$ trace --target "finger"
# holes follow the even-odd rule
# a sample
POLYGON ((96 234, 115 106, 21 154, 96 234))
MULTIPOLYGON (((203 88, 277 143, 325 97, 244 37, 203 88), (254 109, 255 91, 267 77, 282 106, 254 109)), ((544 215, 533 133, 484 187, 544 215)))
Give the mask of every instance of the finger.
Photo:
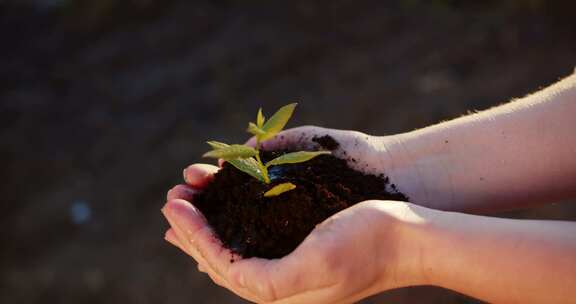
POLYGON ((178 200, 169 201, 163 209, 163 212, 172 226, 174 234, 170 233, 171 238, 175 236, 181 246, 181 249, 193 257, 205 271, 218 285, 226 287, 240 296, 251 301, 257 302, 259 297, 242 286, 230 284, 228 278, 221 273, 226 273, 228 267, 235 264, 240 260, 239 256, 222 247, 220 242, 214 235, 201 213, 193 206, 184 200, 178 200), (230 259, 237 261, 233 264, 230 263, 230 259))
MULTIPOLYGON (((210 270, 199 261, 197 267, 200 272, 207 274, 214 283, 222 287, 230 289, 227 284, 225 280, 218 275, 213 271, 210 270)), ((165 240, 166 240, 173 245, 177 247, 189 255, 193 255, 185 247, 180 244, 177 236, 172 228, 166 232, 165 236, 165 240)))
MULTIPOLYGON (((303 126, 285 130, 279 133, 271 139, 261 143, 261 148, 264 150, 280 150, 288 148, 304 150, 313 148, 313 143, 311 140, 316 133, 320 131, 322 128, 311 126, 303 126)), ((255 147, 256 143, 256 137, 251 137, 244 145, 255 147)))
POLYGON ((197 251, 196 251, 194 246, 191 246, 189 242, 186 237, 186 233, 177 225, 167 209, 168 203, 162 208, 162 212, 171 226, 170 232, 167 233, 171 239, 176 239, 176 242, 181 249, 193 258, 199 263, 205 262, 197 251))
MULTIPOLYGON (((323 128, 311 126, 303 126, 282 131, 272 138, 260 144, 263 150, 281 150, 286 148, 303 149, 312 149, 312 143, 311 138, 323 128)), ((244 144, 252 147, 256 147, 256 137, 253 136, 244 144)))
POLYGON ((189 186, 188 185, 180 184, 181 185, 177 185, 171 189, 167 192, 167 201, 177 199, 181 199, 189 201, 192 200, 197 191, 189 186))
MULTIPOLYGON (((181 245, 175 232, 174 229, 170 228, 166 233, 165 236, 165 240, 166 240, 173 245, 177 247, 189 255, 192 256, 193 254, 190 250, 185 247, 181 245)), ((198 261, 197 267, 199 271, 208 274, 210 274, 210 277, 214 280, 218 280, 219 282, 223 282, 225 281, 221 278, 213 271, 206 266, 204 266, 205 262, 202 258, 198 258, 197 263, 198 261)))
POLYGON ((203 188, 213 179, 213 175, 220 169, 215 166, 207 164, 193 164, 184 169, 183 173, 184 179, 189 186, 196 188, 203 188))
POLYGON ((182 245, 193 247, 199 255, 206 260, 207 264, 218 273, 224 277, 231 263, 230 260, 240 260, 239 256, 224 248, 221 243, 211 230, 202 214, 192 205, 186 201, 177 199, 168 202, 165 207, 165 213, 169 221, 175 229, 181 242, 186 243, 182 245))
POLYGON ((217 273, 208 267, 203 265, 206 263, 203 258, 202 258, 196 253, 192 250, 181 244, 176 232, 175 232, 174 228, 170 228, 165 234, 165 240, 177 247, 184 252, 195 259, 198 263, 198 271, 208 274, 211 279, 218 285, 227 288, 227 284, 224 279, 220 277, 217 273))
POLYGON ((206 267, 202 264, 198 263, 197 267, 198 269, 198 271, 206 273, 207 271, 206 267))
MULTIPOLYGON (((303 126, 285 130, 279 133, 273 138, 262 143, 262 149, 267 150, 280 150, 290 148, 288 149, 305 150, 320 150, 318 149, 331 150, 330 147, 323 147, 318 143, 313 140, 314 138, 329 135, 336 138, 343 137, 348 131, 330 129, 313 126, 303 126)), ((255 145, 255 137, 249 139, 246 145, 255 145)))
MULTIPOLYGON (((194 253, 189 249, 184 246, 181 245, 177 235, 174 229, 172 228, 171 228, 166 231, 164 239, 176 247, 183 251, 190 256, 196 255, 198 255, 194 253)), ((202 258, 198 256, 194 258, 197 262, 198 263, 197 267, 200 272, 207 273, 212 270, 207 268, 207 267, 203 265, 205 262, 202 258)))
MULTIPOLYGON (((192 257, 197 261, 199 269, 201 264, 206 262, 204 262, 204 260, 191 250, 185 246, 182 245, 174 229, 175 228, 170 228, 166 231, 164 239, 167 241, 178 248, 183 251, 188 255, 192 257), (196 257, 193 256, 196 255, 196 257)), ((201 272, 206 272, 209 270, 204 266, 202 268, 204 271, 201 272)))
POLYGON ((379 138, 375 137, 356 131, 330 129, 312 126, 305 126, 296 128, 285 130, 272 139, 263 143, 262 150, 330 150, 332 155, 338 158, 345 160, 350 167, 361 172, 373 174, 381 174, 387 168, 383 166, 384 162, 382 160, 383 156, 388 158, 386 161, 392 162, 388 156, 387 149, 385 142, 379 138), (333 140, 328 140, 324 136, 329 136, 333 140))
POLYGON ((173 245, 179 248, 183 248, 182 247, 179 243, 179 241, 173 229, 171 228, 167 230, 165 234, 164 239, 173 245))

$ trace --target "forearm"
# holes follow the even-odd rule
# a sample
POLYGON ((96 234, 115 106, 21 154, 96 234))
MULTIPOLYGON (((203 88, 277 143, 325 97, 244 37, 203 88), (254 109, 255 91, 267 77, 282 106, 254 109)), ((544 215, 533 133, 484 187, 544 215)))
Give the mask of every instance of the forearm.
POLYGON ((574 75, 537 93, 496 108, 397 136, 386 148, 393 159, 389 172, 392 180, 401 190, 409 195, 412 202, 439 209, 461 211, 484 211, 500 209, 509 209, 523 205, 546 202, 566 198, 576 194, 576 77, 574 75))
POLYGON ((422 245, 422 269, 427 283, 454 290, 492 303, 564 303, 573 302, 576 297, 576 224, 564 222, 517 220, 502 219, 437 211, 432 211, 437 214, 432 216, 421 231, 419 241, 422 245))

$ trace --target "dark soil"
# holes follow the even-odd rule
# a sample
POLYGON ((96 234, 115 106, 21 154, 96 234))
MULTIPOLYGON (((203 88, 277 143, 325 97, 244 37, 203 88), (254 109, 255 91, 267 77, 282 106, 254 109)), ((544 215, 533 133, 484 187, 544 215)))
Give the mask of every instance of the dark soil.
POLYGON ((312 140, 317 143, 323 148, 331 151, 335 150, 339 147, 339 143, 332 137, 328 135, 324 135, 326 136, 314 137, 312 140))
MULTIPOLYGON (((367 175, 349 168, 346 161, 330 155, 323 155, 304 163, 271 167, 272 185, 266 185, 238 170, 229 164, 225 164, 205 191, 194 198, 195 205, 202 211, 224 245, 244 257, 279 258, 292 252, 319 223, 336 213, 359 202, 370 199, 397 200, 408 200, 402 193, 391 193, 387 191, 388 178, 384 176, 367 175), (263 197, 263 193, 276 184, 288 181, 294 183, 298 187, 279 196, 268 198, 263 197)), ((263 152, 263 159, 269 160, 289 151, 263 152)), ((330 142, 337 147, 338 143, 331 138, 323 137, 325 141, 330 142)))

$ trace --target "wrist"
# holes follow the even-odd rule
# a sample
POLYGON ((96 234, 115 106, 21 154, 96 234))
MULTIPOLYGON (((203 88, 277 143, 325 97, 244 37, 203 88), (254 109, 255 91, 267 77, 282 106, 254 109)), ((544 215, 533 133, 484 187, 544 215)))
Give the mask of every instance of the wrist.
POLYGON ((418 277, 423 285, 428 285, 441 287, 450 289, 454 289, 454 282, 460 282, 462 278, 467 276, 466 272, 470 265, 463 260, 462 252, 468 248, 473 248, 475 233, 469 233, 469 228, 475 226, 474 220, 475 216, 456 212, 444 211, 419 207, 421 208, 416 213, 421 217, 419 225, 411 225, 410 228, 413 232, 414 238, 418 243, 418 252, 419 250, 417 270, 419 273, 418 277))
POLYGON ((451 177, 449 171, 452 165, 450 150, 450 143, 441 142, 434 136, 428 136, 425 132, 416 131, 391 136, 379 137, 382 144, 381 163, 385 164, 383 171, 400 192, 406 194, 411 202, 423 206, 435 209, 448 210, 453 208, 454 193, 453 193, 451 177))
POLYGON ((378 254, 382 256, 392 256, 393 260, 383 260, 379 266, 383 275, 381 282, 381 290, 410 286, 434 284, 435 278, 433 264, 428 254, 431 254, 431 242, 434 238, 431 233, 433 224, 442 212, 405 202, 387 201, 381 201, 378 207, 382 218, 382 222, 389 222, 392 216, 393 226, 384 227, 380 230, 383 235, 379 240, 380 247, 379 251, 393 251, 388 254, 378 254))

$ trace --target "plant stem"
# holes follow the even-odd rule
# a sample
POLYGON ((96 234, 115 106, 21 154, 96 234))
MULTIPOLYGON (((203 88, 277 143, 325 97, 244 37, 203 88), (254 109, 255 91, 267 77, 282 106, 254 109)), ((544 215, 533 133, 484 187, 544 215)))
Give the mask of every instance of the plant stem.
POLYGON ((258 153, 256 155, 256 159, 259 165, 265 183, 268 184, 270 183, 270 180, 268 175, 268 171, 266 167, 261 160, 260 155, 260 142, 258 138, 256 140, 256 149, 258 153))

